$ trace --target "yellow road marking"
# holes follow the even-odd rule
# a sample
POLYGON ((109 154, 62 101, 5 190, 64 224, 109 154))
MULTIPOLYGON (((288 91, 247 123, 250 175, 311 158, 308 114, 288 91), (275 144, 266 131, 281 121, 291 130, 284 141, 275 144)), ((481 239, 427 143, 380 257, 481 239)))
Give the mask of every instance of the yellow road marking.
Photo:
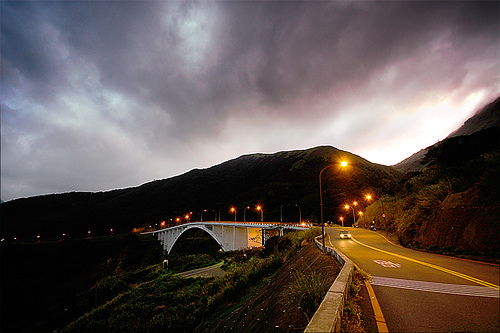
POLYGON ((373 289, 371 285, 368 281, 364 281, 366 288, 367 288, 370 299, 374 313, 377 326, 378 332, 382 333, 386 333, 389 332, 387 325, 380 306, 376 297, 373 289))
MULTIPOLYGON (((442 267, 404 256, 380 249, 374 247, 363 243, 352 238, 350 239, 358 244, 383 253, 391 255, 410 261, 432 268, 442 271, 473 282, 492 288, 499 291, 499 286, 464 274, 442 267)), ((331 245, 331 240, 330 243, 331 245)))
MULTIPOLYGON (((378 332, 381 333, 388 333, 389 331, 381 308, 376 297, 375 293, 373 288, 369 282, 365 280, 364 283, 367 289, 374 314, 378 332)), ((327 232, 329 244, 333 247, 335 246, 332 244, 330 235, 327 232)), ((353 264, 358 271, 362 271, 354 262, 353 264)))

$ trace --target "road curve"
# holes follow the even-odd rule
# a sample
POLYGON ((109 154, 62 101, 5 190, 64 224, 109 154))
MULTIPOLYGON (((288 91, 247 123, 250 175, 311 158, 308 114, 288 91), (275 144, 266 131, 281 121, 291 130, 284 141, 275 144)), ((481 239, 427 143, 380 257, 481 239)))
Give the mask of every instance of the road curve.
POLYGON ((349 228, 326 228, 326 245, 333 245, 346 255, 359 267, 372 276, 372 286, 383 313, 390 332, 499 332, 499 283, 500 269, 498 265, 466 260, 408 249, 392 244, 380 234, 365 229, 349 228), (348 240, 339 238, 339 230, 348 229, 354 238, 348 240))

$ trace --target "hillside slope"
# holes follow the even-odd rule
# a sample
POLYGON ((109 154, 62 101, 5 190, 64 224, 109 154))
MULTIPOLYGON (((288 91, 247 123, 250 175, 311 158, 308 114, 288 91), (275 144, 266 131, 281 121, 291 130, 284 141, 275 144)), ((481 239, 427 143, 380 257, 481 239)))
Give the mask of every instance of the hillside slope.
POLYGON ((451 137, 430 148, 423 161, 427 166, 421 173, 413 174, 407 181, 403 189, 394 196, 384 197, 384 205, 387 216, 386 220, 380 219, 380 202, 370 206, 365 216, 369 220, 375 221, 377 227, 387 228, 398 236, 401 244, 409 247, 433 249, 449 253, 483 255, 496 258, 500 258, 500 242, 498 238, 500 231, 500 200, 500 126, 494 126, 468 135, 451 137))
POLYGON ((167 224, 175 223, 175 218, 192 212, 190 220, 200 220, 202 210, 204 220, 214 220, 220 214, 221 220, 234 220, 234 214, 229 212, 229 207, 234 206, 238 209, 237 220, 243 220, 244 207, 251 206, 246 212, 247 220, 257 220, 259 216, 254 208, 257 203, 264 206, 264 221, 280 221, 282 212, 284 221, 298 221, 300 206, 303 219, 319 220, 319 197, 318 176, 321 169, 346 158, 350 165, 347 169, 331 168, 323 173, 324 204, 325 220, 337 219, 337 212, 345 201, 360 197, 365 190, 373 189, 380 193, 393 192, 403 175, 390 167, 374 164, 360 157, 330 146, 323 146, 304 150, 279 152, 274 154, 256 154, 246 155, 203 170, 196 169, 179 176, 155 181, 136 187, 105 192, 89 193, 76 192, 41 196, 9 201, 1 205, 2 222, 1 237, 7 239, 34 240, 39 234, 42 239, 59 239, 64 232, 66 238, 90 235, 109 234, 111 229, 115 232, 127 232, 143 225, 150 225, 165 220, 167 224))

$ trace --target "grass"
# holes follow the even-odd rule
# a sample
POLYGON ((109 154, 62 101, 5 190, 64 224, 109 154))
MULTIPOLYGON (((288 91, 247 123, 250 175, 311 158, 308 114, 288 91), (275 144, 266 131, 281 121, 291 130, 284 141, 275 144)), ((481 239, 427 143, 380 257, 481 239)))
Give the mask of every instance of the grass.
POLYGON ((361 286, 364 282, 364 280, 369 279, 369 275, 362 271, 356 269, 353 274, 352 282, 349 284, 348 289, 347 299, 344 307, 342 319, 341 324, 341 332, 360 333, 365 332, 361 316, 362 312, 361 308, 359 304, 361 297, 359 293, 361 289, 361 286))
POLYGON ((309 322, 312 317, 321 303, 331 284, 327 276, 317 272, 308 267, 308 271, 306 273, 294 271, 293 275, 294 281, 291 285, 288 290, 284 291, 281 296, 281 301, 286 305, 297 303, 309 322))

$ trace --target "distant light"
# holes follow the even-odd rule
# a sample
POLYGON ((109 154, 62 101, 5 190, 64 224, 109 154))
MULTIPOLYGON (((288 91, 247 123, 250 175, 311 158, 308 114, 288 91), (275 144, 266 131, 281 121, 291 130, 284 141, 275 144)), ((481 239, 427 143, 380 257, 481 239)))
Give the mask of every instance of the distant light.
POLYGON ((366 197, 369 201, 371 199, 371 195, 367 195, 366 197))
POLYGON ((342 161, 341 164, 342 167, 346 167, 348 163, 346 161, 342 161))

